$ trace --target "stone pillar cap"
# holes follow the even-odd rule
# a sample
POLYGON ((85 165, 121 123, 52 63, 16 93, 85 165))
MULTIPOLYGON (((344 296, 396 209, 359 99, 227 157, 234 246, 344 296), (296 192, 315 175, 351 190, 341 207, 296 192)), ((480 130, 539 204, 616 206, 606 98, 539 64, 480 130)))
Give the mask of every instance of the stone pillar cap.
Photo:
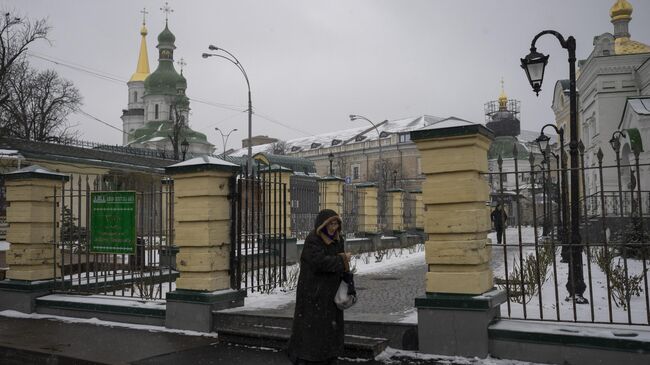
POLYGON ((392 189, 388 189, 385 191, 390 192, 402 192, 406 191, 400 188, 390 188, 392 189))
POLYGON ((18 179, 39 178, 44 179, 69 181, 69 177, 68 175, 55 172, 49 170, 38 165, 33 165, 11 172, 4 174, 4 175, 7 180, 18 179))
POLYGON ((354 185, 358 188, 362 188, 377 187, 377 184, 370 182, 366 182, 368 183, 361 183, 354 185))
POLYGON ((213 170, 214 171, 240 171, 240 166, 213 156, 201 156, 165 167, 165 172, 169 174, 178 173, 184 173, 213 170))
POLYGON ((475 134, 483 135, 491 139, 495 138, 493 131, 480 124, 473 124, 466 121, 460 120, 452 123, 439 125, 440 124, 435 124, 410 132, 411 140, 423 140, 435 138, 455 137, 462 136, 467 136, 475 134))
POLYGON ((342 178, 337 176, 329 175, 327 176, 325 176, 318 179, 320 181, 346 181, 342 178))

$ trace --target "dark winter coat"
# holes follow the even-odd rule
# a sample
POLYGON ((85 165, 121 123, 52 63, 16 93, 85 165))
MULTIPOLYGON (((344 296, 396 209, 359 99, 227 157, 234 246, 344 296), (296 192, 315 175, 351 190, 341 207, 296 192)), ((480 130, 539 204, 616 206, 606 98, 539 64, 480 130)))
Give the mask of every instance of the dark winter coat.
POLYGON ((316 219, 315 228, 306 238, 300 260, 300 272, 297 289, 295 310, 292 333, 288 349, 289 358, 294 362, 298 359, 313 361, 324 361, 341 355, 343 351, 344 339, 344 330, 343 313, 334 302, 334 298, 343 274, 349 270, 349 264, 345 257, 343 239, 340 235, 340 228, 332 238, 328 237, 323 231, 330 220, 341 220, 333 210, 322 210, 316 219))
POLYGON ((502 229, 508 217, 505 211, 506 210, 501 209, 501 210, 496 209, 492 211, 491 215, 491 219, 493 223, 495 228, 502 229))

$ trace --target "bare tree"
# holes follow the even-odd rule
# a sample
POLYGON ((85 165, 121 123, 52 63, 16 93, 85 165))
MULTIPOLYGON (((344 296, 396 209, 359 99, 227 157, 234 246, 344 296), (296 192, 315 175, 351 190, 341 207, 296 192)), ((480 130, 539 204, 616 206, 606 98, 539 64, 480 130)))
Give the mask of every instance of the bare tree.
POLYGON ((71 81, 61 78, 56 71, 52 70, 39 71, 32 69, 24 58, 13 63, 11 69, 5 75, 4 87, 7 93, 4 103, 0 103, 0 125, 9 136, 28 140, 43 141, 51 141, 75 136, 67 122, 68 115, 78 110, 82 99, 78 90, 71 81))
POLYGON ((285 141, 279 140, 281 141, 273 142, 271 145, 268 152, 269 152, 275 155, 286 155, 287 145, 285 141))
POLYGON ((7 78, 13 66, 21 60, 27 50, 29 45, 40 39, 47 40, 47 34, 50 28, 45 19, 33 20, 20 18, 13 15, 8 11, 3 9, 0 16, 0 105, 4 104, 9 98, 9 94, 7 90, 7 78))
POLYGON ((172 145, 173 153, 173 157, 175 160, 179 160, 180 156, 179 152, 180 146, 184 137, 182 132, 186 127, 186 119, 184 113, 186 111, 185 104, 184 100, 180 97, 175 102, 171 104, 171 108, 172 114, 170 115, 171 123, 172 123, 170 132, 168 136, 172 145))

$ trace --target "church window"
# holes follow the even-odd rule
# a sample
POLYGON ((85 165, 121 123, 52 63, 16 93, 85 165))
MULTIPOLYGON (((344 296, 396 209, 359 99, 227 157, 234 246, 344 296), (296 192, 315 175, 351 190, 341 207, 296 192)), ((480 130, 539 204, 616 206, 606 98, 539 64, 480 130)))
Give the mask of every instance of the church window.
POLYGON ((380 138, 384 138, 388 137, 390 133, 386 132, 387 131, 382 131, 380 134, 380 138))
POLYGON ((333 139, 331 143, 332 146, 334 146, 338 145, 342 143, 342 140, 338 139, 333 139))
POLYGON ((355 137, 355 141, 358 142, 363 141, 366 137, 367 136, 359 135, 355 137))
POLYGON ((138 94, 136 90, 134 93, 133 101, 134 103, 138 101, 138 94))
POLYGON ((292 146, 291 148, 291 152, 296 152, 300 150, 302 148, 299 146, 292 146))
POLYGON ((159 117, 159 105, 157 104, 155 104, 155 106, 154 119, 158 119, 159 117))
POLYGON ((359 164, 355 164, 351 166, 351 170, 352 179, 355 180, 359 180, 360 178, 360 166, 359 164))

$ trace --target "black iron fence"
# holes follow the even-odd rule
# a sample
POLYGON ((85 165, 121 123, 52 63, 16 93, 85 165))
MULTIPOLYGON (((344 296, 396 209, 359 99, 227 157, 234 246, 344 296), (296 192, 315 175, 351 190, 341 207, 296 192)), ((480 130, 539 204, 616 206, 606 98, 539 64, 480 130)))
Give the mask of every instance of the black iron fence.
POLYGON ((603 154, 600 150, 597 155, 598 162, 589 167, 584 167, 584 149, 580 148, 580 198, 577 202, 570 201, 567 187, 570 168, 563 168, 564 164, 551 164, 530 155, 519 159, 515 148, 512 168, 505 172, 502 158, 498 159, 498 170, 484 175, 491 186, 490 208, 500 203, 508 216, 506 226, 502 231, 502 245, 497 244, 498 227, 491 233, 492 265, 496 285, 506 291, 508 299, 502 310, 502 316, 511 318, 558 321, 601 323, 650 324, 650 300, 648 289, 650 258, 650 213, 647 188, 649 164, 640 164, 638 152, 633 164, 621 164, 619 159, 614 165, 603 166, 603 154), (580 223, 579 244, 571 243, 570 219, 578 219, 580 223), (580 216, 571 218, 572 204, 578 204, 580 216), (624 170, 629 171, 627 180, 618 178, 624 170))
POLYGON ((416 222, 417 210, 416 212, 417 193, 414 193, 406 191, 403 195, 404 202, 403 203, 403 216, 404 228, 406 232, 411 232, 416 230, 416 222))
POLYGON ((232 236, 230 273, 231 277, 231 288, 265 292, 280 286, 286 281, 287 253, 286 249, 288 226, 287 211, 288 207, 287 192, 287 182, 282 181, 281 173, 268 167, 258 164, 252 173, 248 175, 248 170, 244 165, 242 173, 232 180, 231 188, 233 192, 232 207, 232 236))
POLYGON ((346 235, 347 238, 351 238, 356 237, 356 234, 359 230, 358 218, 362 202, 363 202, 365 192, 361 189, 357 189, 353 184, 345 184, 343 187, 343 204, 342 215, 343 225, 342 230, 346 235))
POLYGON ((319 210, 319 204, 320 189, 318 180, 316 176, 300 175, 295 174, 291 176, 290 183, 291 209, 291 236, 300 239, 304 239, 314 227, 314 223, 319 210))
POLYGON ((60 224, 54 228, 53 256, 54 288, 55 292, 94 294, 134 297, 145 299, 164 299, 166 292, 173 290, 173 283, 179 274, 173 268, 173 185, 170 179, 164 179, 165 184, 150 177, 124 176, 72 175, 68 182, 54 189, 52 198, 55 204, 53 218, 60 217, 60 224), (90 229, 93 218, 91 211, 91 192, 130 191, 135 192, 135 201, 136 235, 134 252, 130 254, 91 252, 90 242, 94 233, 90 229))

